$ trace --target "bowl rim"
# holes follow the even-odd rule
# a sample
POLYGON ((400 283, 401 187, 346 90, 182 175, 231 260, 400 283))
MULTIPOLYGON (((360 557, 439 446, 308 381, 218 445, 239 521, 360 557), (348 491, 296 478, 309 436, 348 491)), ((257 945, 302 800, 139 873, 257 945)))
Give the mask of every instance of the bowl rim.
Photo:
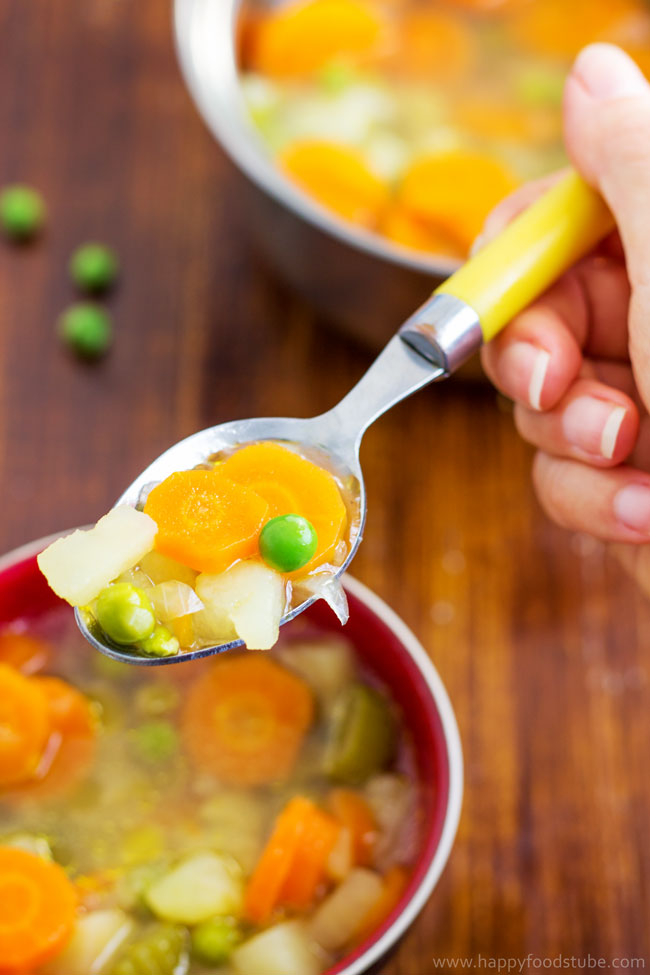
POLYGON ((443 255, 429 256, 391 242, 379 235, 354 226, 333 214, 291 183, 279 170, 265 150, 263 142, 249 118, 239 82, 233 40, 238 11, 242 0, 174 0, 173 20, 176 50, 182 76, 204 122, 233 162, 261 189, 294 214, 326 234, 370 256, 414 272, 440 279, 458 269, 463 262, 443 255))
MULTIPOLYGON (((431 659, 423 646, 409 627, 385 601, 357 579, 347 574, 343 578, 344 588, 366 606, 396 637, 402 647, 414 663, 430 695, 440 722, 448 766, 448 795, 440 837, 426 870, 405 906, 389 927, 360 955, 343 967, 336 967, 337 975, 361 975, 387 954, 413 923, 431 896, 447 862, 457 833, 463 797, 463 755, 459 729, 448 693, 431 659)), ((22 545, 0 556, 0 573, 18 563, 33 558, 49 544, 74 529, 68 529, 50 534, 22 545)))

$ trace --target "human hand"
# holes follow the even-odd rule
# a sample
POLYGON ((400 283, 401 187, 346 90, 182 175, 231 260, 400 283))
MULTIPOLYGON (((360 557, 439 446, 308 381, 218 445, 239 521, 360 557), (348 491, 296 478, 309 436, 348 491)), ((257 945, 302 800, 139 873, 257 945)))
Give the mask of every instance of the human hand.
MULTIPOLYGON (((536 491, 544 509, 559 525, 615 543, 617 554, 650 592, 650 544, 650 499, 650 86, 632 60, 612 45, 597 44, 584 49, 577 58, 564 90, 565 141, 571 160, 587 181, 601 192, 616 219, 618 232, 569 272, 482 350, 483 368, 497 387, 515 402, 515 423, 522 436, 537 448, 533 474, 536 491)), ((552 178, 523 187, 501 204, 489 217, 480 240, 489 239, 547 187, 552 178)))

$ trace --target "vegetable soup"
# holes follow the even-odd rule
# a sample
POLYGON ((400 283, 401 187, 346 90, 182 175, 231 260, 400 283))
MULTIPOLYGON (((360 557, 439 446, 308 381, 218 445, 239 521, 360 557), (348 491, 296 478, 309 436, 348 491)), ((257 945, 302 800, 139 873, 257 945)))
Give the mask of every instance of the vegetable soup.
POLYGON ((607 40, 622 45, 650 73, 650 5, 641 0, 322 0, 291 0, 278 4, 244 6, 240 23, 241 83, 253 122, 280 169, 301 189, 338 216, 407 248, 448 257, 465 258, 490 209, 522 181, 537 177, 566 164, 561 135, 561 103, 563 82, 573 57, 587 42, 607 40))
POLYGON ((373 932, 395 907, 407 885, 420 842, 420 795, 413 751, 399 711, 386 688, 364 670, 348 641, 301 623, 268 654, 237 652, 150 673, 88 652, 68 607, 61 605, 33 621, 6 626, 0 636, 0 972, 4 975, 279 975, 318 975, 373 932))
POLYGON ((148 485, 137 509, 124 505, 114 508, 90 530, 80 530, 51 544, 38 558, 40 567, 56 594, 84 612, 90 628, 100 627, 103 640, 142 656, 169 657, 184 651, 242 640, 249 649, 269 649, 277 641, 281 619, 290 608, 315 595, 327 600, 343 623, 347 620, 347 603, 337 575, 349 551, 358 518, 345 487, 333 474, 286 443, 266 441, 238 446, 207 459, 199 468, 173 473, 160 483, 148 485))

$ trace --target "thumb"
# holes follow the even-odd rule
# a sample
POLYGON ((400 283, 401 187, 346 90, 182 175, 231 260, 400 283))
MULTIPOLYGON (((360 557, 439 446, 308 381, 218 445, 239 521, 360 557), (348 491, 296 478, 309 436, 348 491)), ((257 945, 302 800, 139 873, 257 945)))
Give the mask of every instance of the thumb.
POLYGON ((587 47, 578 55, 566 85, 564 99, 565 142, 574 164, 587 180, 601 192, 615 217, 623 245, 632 291, 629 324, 631 357, 640 391, 646 406, 650 405, 650 86, 639 68, 621 49, 610 44, 594 44, 587 47))

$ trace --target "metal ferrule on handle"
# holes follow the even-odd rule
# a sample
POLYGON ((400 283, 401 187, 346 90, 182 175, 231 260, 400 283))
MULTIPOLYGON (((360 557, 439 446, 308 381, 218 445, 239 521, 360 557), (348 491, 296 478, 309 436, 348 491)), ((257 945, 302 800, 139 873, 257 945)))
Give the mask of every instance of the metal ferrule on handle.
POLYGON ((586 254, 614 228, 614 221, 602 198, 574 171, 570 171, 435 291, 433 295, 401 327, 399 335, 412 348, 450 374, 475 353, 483 342, 492 339, 510 320, 539 296, 567 270, 586 254))

